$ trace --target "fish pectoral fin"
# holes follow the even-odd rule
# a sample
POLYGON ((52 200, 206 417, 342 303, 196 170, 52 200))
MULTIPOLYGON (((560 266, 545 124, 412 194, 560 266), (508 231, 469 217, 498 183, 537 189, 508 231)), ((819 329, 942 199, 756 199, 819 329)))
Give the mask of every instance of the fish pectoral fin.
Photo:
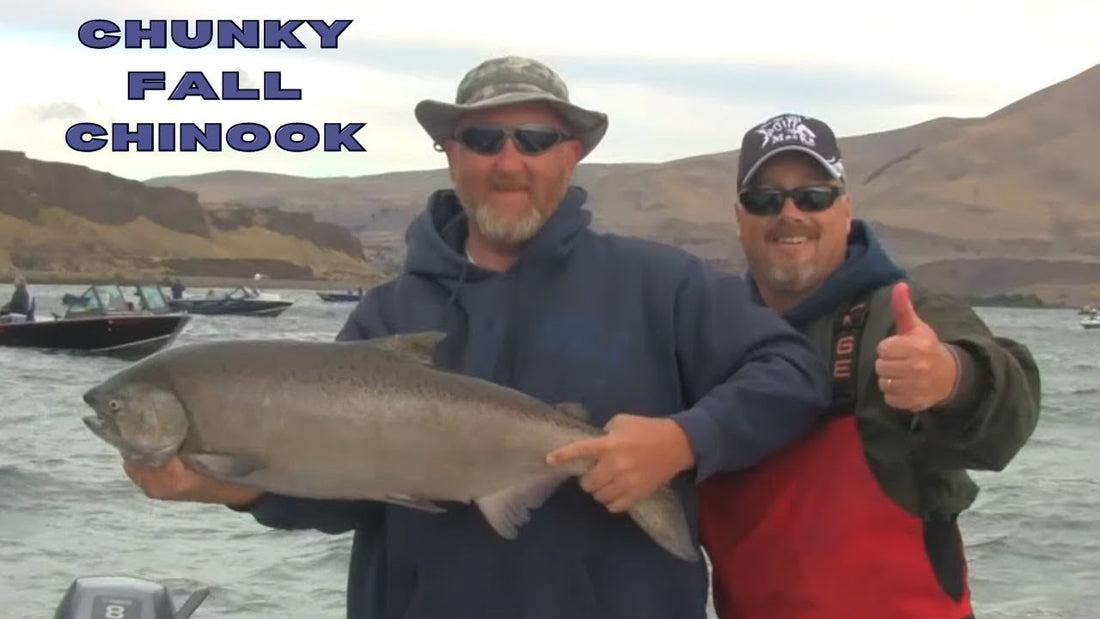
POLYGON ((430 501, 406 495, 388 494, 383 497, 379 500, 399 505, 432 513, 442 513, 447 510, 430 501))
POLYGON ((492 528, 501 536, 507 539, 514 539, 518 534, 518 529, 530 520, 530 511, 542 505, 564 480, 571 476, 571 473, 555 471, 526 483, 512 487, 475 499, 477 505, 492 528))
POLYGON ((187 466, 198 472, 223 480, 239 480, 247 477, 258 470, 265 468, 265 464, 257 459, 243 456, 214 453, 199 453, 181 453, 180 458, 187 466))
POLYGON ((590 422, 590 417, 587 410, 582 404, 574 402, 562 402, 564 403, 559 403, 554 407, 558 410, 572 417, 585 422, 590 422))
POLYGON ((424 331, 391 335, 363 340, 359 343, 365 346, 390 352, 408 360, 425 365, 433 365, 432 356, 436 345, 447 336, 444 331, 424 331))

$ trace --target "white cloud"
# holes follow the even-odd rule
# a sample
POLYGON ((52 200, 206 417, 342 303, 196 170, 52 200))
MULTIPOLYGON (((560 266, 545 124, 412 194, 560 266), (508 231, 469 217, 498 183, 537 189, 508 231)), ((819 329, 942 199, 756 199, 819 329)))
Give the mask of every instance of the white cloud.
POLYGON ((299 2, 239 0, 227 10, 225 0, 154 4, 141 0, 84 0, 76 12, 68 0, 42 0, 8 7, 0 34, 0 57, 29 60, 4 63, 6 94, 0 101, 0 148, 23 150, 33 157, 74 162, 133 178, 234 168, 312 175, 360 174, 443 166, 412 116, 412 106, 423 97, 450 99, 463 72, 485 57, 510 53, 541 57, 563 72, 577 101, 610 113, 612 128, 592 161, 663 160, 735 148, 745 127, 765 116, 788 108, 822 116, 842 135, 887 129, 942 116, 982 115, 1091 66, 1100 56, 1100 42, 1088 29, 1100 20, 1100 4, 1086 1, 1050 3, 1028 0, 1000 3, 932 0, 903 8, 868 2, 793 2, 733 6, 684 0, 656 11, 618 4, 560 0, 549 10, 520 10, 506 1, 365 3, 355 0, 317 0, 305 11, 299 2), (259 122, 273 128, 287 122, 366 122, 359 135, 367 153, 283 153, 273 148, 259 153, 77 153, 65 146, 64 132, 79 110, 92 122, 259 122), (305 26, 297 30, 307 50, 167 50, 86 49, 76 40, 79 23, 95 18, 125 19, 353 19, 337 50, 319 49, 316 35, 305 26), (186 70, 202 70, 217 86, 222 71, 244 71, 254 83, 267 71, 281 71, 283 87, 303 89, 302 101, 167 101, 167 91, 150 91, 145 101, 126 100, 126 72, 138 70, 165 70, 169 90, 186 70))

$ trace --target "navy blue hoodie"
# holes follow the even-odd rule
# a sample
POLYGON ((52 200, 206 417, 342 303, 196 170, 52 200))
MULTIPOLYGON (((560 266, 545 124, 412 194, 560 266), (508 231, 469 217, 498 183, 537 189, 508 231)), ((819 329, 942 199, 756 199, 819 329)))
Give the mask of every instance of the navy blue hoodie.
MULTIPOLYGON (((717 471, 745 468, 808 432, 830 397, 827 371, 809 343, 773 312, 753 304, 743 278, 711 274, 700 260, 682 250, 632 238, 591 232, 584 189, 574 188, 509 270, 500 274, 474 266, 465 257, 466 218, 452 191, 438 191, 407 231, 407 260, 403 275, 371 290, 352 314, 337 339, 357 339, 440 328, 449 333, 436 350, 436 364, 513 387, 550 402, 581 402, 599 426, 619 412, 675 418, 686 431, 698 458, 694 475, 681 475, 672 482, 695 524, 694 483, 717 471)), ((310 501, 267 494, 252 511, 259 522, 278 528, 313 528, 332 533, 356 529, 348 586, 349 617, 400 619, 670 619, 704 619, 708 580, 704 562, 685 562, 660 549, 625 515, 613 515, 570 479, 535 512, 514 541, 497 537, 474 506, 450 504, 444 515, 373 502, 310 501)))

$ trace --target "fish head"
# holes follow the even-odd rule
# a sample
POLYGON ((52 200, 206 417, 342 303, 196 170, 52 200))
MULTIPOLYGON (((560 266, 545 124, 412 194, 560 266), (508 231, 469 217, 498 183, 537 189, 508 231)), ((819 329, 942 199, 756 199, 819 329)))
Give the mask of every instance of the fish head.
POLYGON ((83 422, 95 434, 118 450, 127 462, 154 467, 161 466, 175 454, 188 433, 189 423, 185 407, 171 389, 154 383, 111 379, 86 391, 83 396, 84 402, 95 411, 96 415, 84 417, 83 422))

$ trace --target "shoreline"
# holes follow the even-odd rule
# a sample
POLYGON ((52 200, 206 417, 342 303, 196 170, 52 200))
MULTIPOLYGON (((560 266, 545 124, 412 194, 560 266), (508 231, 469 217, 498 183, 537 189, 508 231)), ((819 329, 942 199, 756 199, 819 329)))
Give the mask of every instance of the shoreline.
MULTIPOLYGON (((19 270, 26 278, 29 285, 57 285, 88 286, 94 284, 117 284, 125 286, 141 283, 159 283, 167 279, 179 279, 188 289, 231 288, 244 284, 256 285, 259 289, 326 291, 341 292, 360 289, 366 290, 396 276, 396 272, 386 273, 383 277, 359 280, 351 279, 302 279, 264 278, 258 281, 250 277, 236 277, 207 275, 169 276, 149 273, 99 274, 61 273, 54 271, 19 270)), ((972 307, 991 307, 1029 309, 1078 309, 1079 305, 1062 300, 1058 302, 1047 301, 1037 294, 1004 293, 982 296, 955 296, 972 307)), ((7 282, 0 280, 0 285, 11 281, 10 273, 6 278, 7 282)))
POLYGON ((158 276, 138 274, 105 275, 47 272, 38 272, 27 270, 19 270, 31 287, 38 285, 60 285, 83 286, 110 284, 118 284, 124 286, 140 283, 160 283, 167 279, 173 280, 178 279, 189 289, 212 288, 231 288, 244 284, 254 285, 260 289, 283 290, 295 289, 317 291, 334 291, 339 292, 361 288, 365 290, 386 280, 370 281, 343 279, 322 279, 300 280, 273 278, 264 278, 257 281, 250 277, 198 276, 158 276))

